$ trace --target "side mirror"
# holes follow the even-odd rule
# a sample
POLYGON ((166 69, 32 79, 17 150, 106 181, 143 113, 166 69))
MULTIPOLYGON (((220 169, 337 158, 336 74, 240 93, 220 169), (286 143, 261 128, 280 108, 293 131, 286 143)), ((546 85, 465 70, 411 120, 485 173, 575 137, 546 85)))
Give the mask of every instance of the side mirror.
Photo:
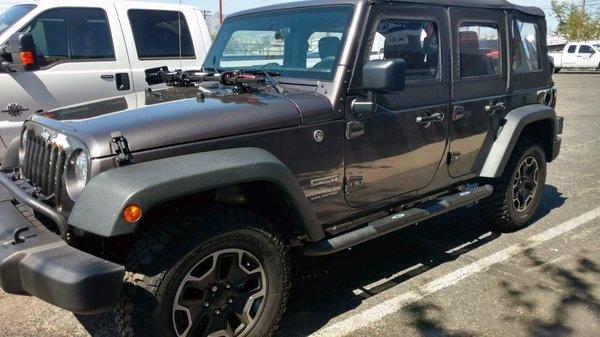
POLYGON ((368 62, 363 66, 362 77, 362 88, 368 91, 368 97, 367 101, 357 100, 353 101, 351 107, 353 113, 357 116, 361 116, 376 111, 376 94, 397 93, 405 90, 406 74, 406 65, 404 59, 387 59, 385 60, 373 60, 368 62))
POLYGON ((12 58, 12 63, 5 61, 2 62, 1 67, 4 72, 11 72, 34 71, 39 69, 39 61, 34 40, 31 34, 27 33, 16 33, 10 37, 7 45, 3 49, 3 54, 10 54, 12 58))

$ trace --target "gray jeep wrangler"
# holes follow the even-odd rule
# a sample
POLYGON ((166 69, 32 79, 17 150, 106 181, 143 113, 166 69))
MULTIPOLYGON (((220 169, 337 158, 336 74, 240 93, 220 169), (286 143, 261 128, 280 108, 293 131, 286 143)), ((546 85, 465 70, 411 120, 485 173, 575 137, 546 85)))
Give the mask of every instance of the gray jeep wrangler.
MULTIPOLYGON (((438 0, 417 1, 327 0, 283 4, 238 13, 226 19, 201 69, 194 71, 147 69, 148 84, 165 83, 167 88, 36 114, 24 124, 21 138, 12 142, 0 176, 4 188, 0 205, 0 285, 7 293, 28 294, 76 313, 93 314, 115 309, 118 328, 122 336, 272 336, 285 310, 290 288, 290 250, 313 256, 331 254, 474 202, 495 231, 515 231, 526 226, 538 207, 544 188, 547 165, 559 154, 563 121, 554 111, 556 99, 547 52, 545 19, 541 9, 513 5, 504 1, 438 0)), ((20 51, 35 52, 34 43, 24 34, 20 51)))

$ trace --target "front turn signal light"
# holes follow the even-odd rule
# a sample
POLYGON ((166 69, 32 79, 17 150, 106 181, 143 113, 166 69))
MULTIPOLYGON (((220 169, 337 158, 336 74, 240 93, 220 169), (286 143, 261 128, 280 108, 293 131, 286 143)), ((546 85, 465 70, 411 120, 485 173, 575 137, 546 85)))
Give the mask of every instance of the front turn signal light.
POLYGON ((122 215, 125 220, 130 223, 134 223, 141 219, 142 214, 142 210, 139 206, 132 204, 133 205, 128 205, 123 211, 122 215))

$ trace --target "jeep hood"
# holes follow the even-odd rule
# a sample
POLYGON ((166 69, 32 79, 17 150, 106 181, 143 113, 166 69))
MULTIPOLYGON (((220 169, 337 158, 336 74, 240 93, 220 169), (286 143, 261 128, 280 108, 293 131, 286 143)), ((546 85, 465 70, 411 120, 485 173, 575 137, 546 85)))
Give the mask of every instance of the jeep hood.
POLYGON ((302 125, 304 115, 305 122, 331 119, 333 115, 331 103, 325 96, 311 92, 287 92, 281 95, 268 92, 248 94, 236 94, 231 92, 205 93, 195 88, 171 88, 158 91, 133 94, 74 106, 43 113, 32 117, 33 122, 44 125, 59 132, 71 135, 85 142, 92 158, 108 156, 112 155, 110 146, 111 132, 120 132, 127 140, 131 151, 133 152, 192 142, 302 125))

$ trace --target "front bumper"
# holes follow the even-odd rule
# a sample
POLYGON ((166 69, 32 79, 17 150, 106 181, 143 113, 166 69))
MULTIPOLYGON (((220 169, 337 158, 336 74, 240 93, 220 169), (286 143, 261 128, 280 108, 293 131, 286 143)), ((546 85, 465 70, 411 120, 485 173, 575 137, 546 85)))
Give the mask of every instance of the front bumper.
MULTIPOLYGON (((0 185, 0 286, 6 293, 31 295, 64 309, 81 314, 95 314, 110 310, 116 302, 120 293, 125 270, 122 266, 86 253, 70 246, 58 236, 41 226, 36 226, 25 217, 18 207, 23 209, 23 205, 15 206, 14 196, 0 185)), ((8 182, 3 179, 0 183, 5 186, 8 182)))

